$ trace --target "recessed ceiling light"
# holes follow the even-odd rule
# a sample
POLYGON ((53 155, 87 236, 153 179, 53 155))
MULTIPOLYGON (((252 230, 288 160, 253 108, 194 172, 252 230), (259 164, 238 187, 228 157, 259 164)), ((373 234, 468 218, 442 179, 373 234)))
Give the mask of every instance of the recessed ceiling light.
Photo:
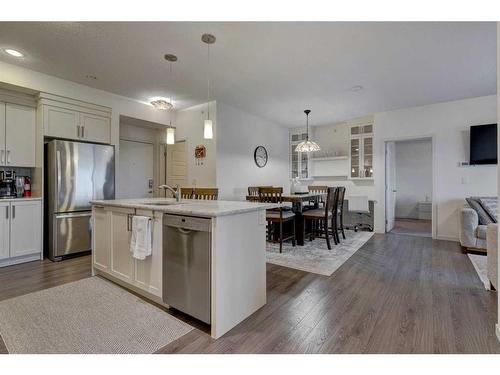
POLYGON ((356 85, 352 87, 351 86, 350 91, 354 92, 358 92, 363 90, 363 86, 359 85, 356 85))
POLYGON ((16 50, 7 48, 8 49, 4 49, 5 52, 10 55, 19 58, 24 57, 24 54, 16 50))

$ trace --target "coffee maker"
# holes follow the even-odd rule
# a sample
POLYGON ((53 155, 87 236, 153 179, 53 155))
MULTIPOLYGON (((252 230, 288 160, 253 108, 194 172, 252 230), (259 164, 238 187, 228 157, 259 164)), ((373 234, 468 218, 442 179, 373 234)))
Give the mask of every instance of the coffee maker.
POLYGON ((13 198, 17 197, 16 180, 16 175, 15 171, 2 170, 0 173, 0 199, 13 198))

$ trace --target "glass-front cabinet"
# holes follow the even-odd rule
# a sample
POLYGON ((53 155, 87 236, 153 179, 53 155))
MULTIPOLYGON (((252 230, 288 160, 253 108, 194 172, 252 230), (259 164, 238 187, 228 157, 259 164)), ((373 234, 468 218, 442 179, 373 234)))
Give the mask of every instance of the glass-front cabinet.
POLYGON ((353 125, 350 129, 350 140, 349 138, 350 146, 349 148, 350 152, 350 171, 349 175, 351 179, 373 179, 373 124, 363 124, 361 125, 353 125))
POLYGON ((295 151, 296 146, 302 141, 306 139, 307 133, 303 130, 293 130, 290 134, 290 178, 309 178, 309 155, 306 153, 300 153, 295 151))

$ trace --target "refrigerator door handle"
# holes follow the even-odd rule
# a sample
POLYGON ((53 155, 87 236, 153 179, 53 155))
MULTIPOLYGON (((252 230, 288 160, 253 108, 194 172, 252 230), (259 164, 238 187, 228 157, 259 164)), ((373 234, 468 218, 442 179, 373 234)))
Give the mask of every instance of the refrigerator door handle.
POLYGON ((60 152, 58 149, 56 152, 56 161, 57 167, 56 171, 57 177, 56 175, 57 183, 57 195, 60 194, 61 186, 61 157, 60 152))

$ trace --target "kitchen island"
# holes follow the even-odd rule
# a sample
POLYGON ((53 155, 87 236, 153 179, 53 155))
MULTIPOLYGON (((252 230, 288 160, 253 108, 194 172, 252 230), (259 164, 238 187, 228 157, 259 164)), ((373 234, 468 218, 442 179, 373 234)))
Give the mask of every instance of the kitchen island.
POLYGON ((164 232, 168 222, 178 221, 181 232, 183 220, 207 223, 209 262, 209 301, 211 333, 212 338, 218 338, 256 311, 266 303, 266 275, 265 210, 273 205, 259 203, 222 201, 184 200, 178 202, 174 199, 161 198, 133 199, 92 201, 92 239, 93 243, 92 268, 93 274, 102 276, 146 297, 154 302, 167 306, 164 300, 165 284, 170 290, 175 289, 175 285, 164 283, 169 280, 165 272, 169 269, 165 249, 173 246, 169 240, 170 232, 164 232), (151 218, 153 237, 152 254, 143 260, 135 259, 130 251, 132 217, 136 215, 151 218))

